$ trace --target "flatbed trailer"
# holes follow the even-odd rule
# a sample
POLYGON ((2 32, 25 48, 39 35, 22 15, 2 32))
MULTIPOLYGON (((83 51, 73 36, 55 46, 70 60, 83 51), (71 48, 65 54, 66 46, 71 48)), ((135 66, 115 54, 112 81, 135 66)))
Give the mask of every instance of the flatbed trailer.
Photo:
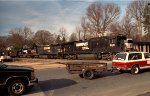
POLYGON ((67 71, 71 74, 80 74, 78 75, 82 78, 89 79, 93 79, 95 75, 95 74, 100 73, 106 71, 107 71, 107 63, 92 62, 65 62, 67 63, 62 63, 66 65, 66 67, 67 71))

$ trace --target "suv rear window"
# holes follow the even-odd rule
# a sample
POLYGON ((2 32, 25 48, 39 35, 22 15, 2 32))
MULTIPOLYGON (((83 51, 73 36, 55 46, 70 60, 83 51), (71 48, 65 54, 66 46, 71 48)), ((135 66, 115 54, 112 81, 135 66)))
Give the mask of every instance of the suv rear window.
POLYGON ((140 53, 130 53, 128 59, 129 60, 135 60, 142 59, 142 54, 140 53))
POLYGON ((126 55, 128 54, 125 53, 120 53, 116 54, 116 56, 112 59, 115 60, 125 60, 126 59, 126 55))
POLYGON ((144 53, 144 55, 145 59, 150 58, 150 53, 144 53))

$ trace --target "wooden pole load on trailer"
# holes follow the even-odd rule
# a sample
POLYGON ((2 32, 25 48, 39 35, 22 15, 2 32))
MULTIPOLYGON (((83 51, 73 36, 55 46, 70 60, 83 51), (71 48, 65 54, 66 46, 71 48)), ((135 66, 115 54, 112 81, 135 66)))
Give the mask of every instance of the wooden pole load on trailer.
POLYGON ((93 79, 96 73, 101 73, 99 72, 107 71, 107 63, 92 62, 67 62, 62 64, 66 64, 66 68, 70 74, 80 74, 78 75, 82 78, 89 79, 93 79))

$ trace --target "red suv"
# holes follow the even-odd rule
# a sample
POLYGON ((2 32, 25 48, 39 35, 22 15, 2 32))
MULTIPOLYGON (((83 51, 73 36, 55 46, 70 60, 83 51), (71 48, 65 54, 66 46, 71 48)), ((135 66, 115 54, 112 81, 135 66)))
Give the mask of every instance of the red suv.
POLYGON ((115 69, 116 69, 120 71, 121 73, 123 70, 127 70, 131 71, 131 74, 138 74, 141 69, 150 68, 150 53, 144 52, 123 52, 116 54, 114 58, 113 57, 112 68, 115 69))

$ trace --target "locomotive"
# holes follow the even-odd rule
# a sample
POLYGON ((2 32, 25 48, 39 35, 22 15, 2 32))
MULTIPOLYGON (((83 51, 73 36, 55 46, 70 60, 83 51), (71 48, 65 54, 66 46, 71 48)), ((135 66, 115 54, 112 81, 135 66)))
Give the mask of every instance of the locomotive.
POLYGON ((70 59, 104 59, 111 60, 113 56, 114 55, 119 52, 125 51, 129 51, 133 49, 133 44, 132 39, 127 39, 126 36, 119 34, 121 35, 113 36, 107 36, 92 38, 88 40, 83 40, 70 42, 59 44, 60 45, 56 44, 51 45, 51 53, 49 57, 57 58, 70 59), (57 50, 52 50, 55 49, 57 50))

